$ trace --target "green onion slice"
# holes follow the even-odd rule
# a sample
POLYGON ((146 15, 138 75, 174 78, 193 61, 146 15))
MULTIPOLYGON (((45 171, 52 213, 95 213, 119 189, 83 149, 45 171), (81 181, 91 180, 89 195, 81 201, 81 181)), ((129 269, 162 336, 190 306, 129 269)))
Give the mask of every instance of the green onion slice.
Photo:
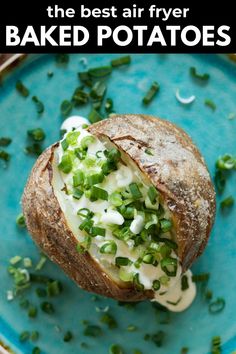
POLYGON ((117 250, 117 246, 115 242, 113 241, 109 241, 105 243, 101 246, 100 251, 100 253, 107 254, 114 254, 112 255, 116 254, 117 250))

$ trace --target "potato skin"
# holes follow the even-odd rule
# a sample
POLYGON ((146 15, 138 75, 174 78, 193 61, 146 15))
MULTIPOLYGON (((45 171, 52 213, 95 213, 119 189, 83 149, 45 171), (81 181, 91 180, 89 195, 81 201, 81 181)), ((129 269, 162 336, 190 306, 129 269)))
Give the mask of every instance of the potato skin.
MULTIPOLYGON (((111 118, 97 123, 87 128, 91 133, 99 137, 108 139, 131 158, 137 164, 140 169, 159 190, 167 205, 173 214, 174 224, 178 246, 178 255, 182 263, 183 271, 190 267, 193 262, 202 252, 207 242, 214 219, 215 209, 215 192, 207 169, 203 159, 195 145, 186 133, 171 123, 154 117, 142 115, 116 115, 111 118), (145 153, 146 148, 151 149, 152 155, 145 153)), ((97 262, 91 257, 89 253, 79 254, 76 249, 78 241, 68 226, 53 189, 52 182, 53 169, 52 164, 54 153, 58 143, 51 146, 39 157, 34 166, 25 188, 22 200, 23 211, 28 229, 37 245, 56 263, 83 289, 122 301, 136 301, 153 298, 155 293, 149 289, 143 292, 136 291, 133 287, 122 287, 114 282, 101 268, 97 262)))
POLYGON ((72 279, 82 288, 86 290, 122 301, 139 301, 153 297, 153 291, 138 292, 133 287, 127 288, 123 288, 110 279, 108 275, 102 270, 97 262, 91 257, 89 253, 79 254, 76 249, 78 242, 76 238, 69 228, 54 192, 52 184, 52 172, 53 174, 52 164, 54 151, 59 144, 54 144, 44 151, 35 164, 25 187, 22 199, 22 205, 28 231, 36 243, 51 260, 59 265, 65 272, 72 279))
POLYGON ((215 191, 207 168, 203 158, 189 136, 181 129, 175 125, 165 120, 147 115, 129 114, 131 115, 115 115, 111 118, 91 125, 88 129, 91 133, 98 136, 107 138, 134 161, 140 169, 160 192, 173 216, 174 226, 176 234, 176 241, 178 245, 178 255, 182 265, 183 271, 187 270, 198 256, 202 253, 205 247, 214 221, 215 213, 215 191), (145 153, 146 148, 151 150, 152 155, 145 153))

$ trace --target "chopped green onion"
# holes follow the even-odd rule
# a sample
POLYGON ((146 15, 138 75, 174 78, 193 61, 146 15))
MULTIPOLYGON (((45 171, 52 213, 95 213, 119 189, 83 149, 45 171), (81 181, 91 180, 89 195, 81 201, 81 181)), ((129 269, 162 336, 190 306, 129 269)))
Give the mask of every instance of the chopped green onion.
POLYGON ((215 314, 220 312, 223 311, 223 310, 225 306, 225 300, 222 298, 217 298, 217 299, 209 304, 209 311, 211 314, 215 314))
POLYGON ((129 258, 125 257, 117 257, 116 256, 115 261, 116 266, 127 266, 131 264, 131 260, 130 262, 129 258))
POLYGON ((77 211, 77 215, 80 216, 85 217, 87 219, 92 218, 94 214, 94 213, 87 208, 82 208, 77 211))
POLYGON ((87 325, 83 332, 85 336, 96 337, 101 335, 102 333, 102 331, 100 327, 96 325, 87 325))
POLYGON ((52 279, 46 276, 32 273, 30 273, 30 280, 33 282, 39 283, 46 284, 50 281, 52 281, 52 279))
POLYGON ((148 264, 153 264, 155 259, 154 260, 154 256, 151 254, 146 254, 143 258, 143 260, 142 258, 143 263, 148 264))
POLYGON ((34 144, 25 147, 25 149, 24 149, 26 154, 38 156, 42 153, 43 150, 42 149, 41 144, 37 143, 32 143, 34 144))
POLYGON ((67 331, 64 336, 63 339, 64 342, 68 342, 72 340, 71 339, 73 338, 73 335, 71 331, 67 331))
POLYGON ((113 109, 113 102, 111 98, 107 98, 105 102, 105 110, 107 114, 108 114, 112 113, 113 109))
POLYGON ((101 236, 105 236, 106 232, 106 229, 98 227, 92 227, 90 231, 90 234, 93 236, 99 236, 97 235, 101 236))
POLYGON ((45 301, 46 302, 42 302, 40 306, 41 310, 46 313, 49 314, 51 314, 55 312, 53 305, 49 302, 45 301))
POLYGON ((34 128, 36 129, 28 130, 27 132, 28 136, 34 140, 36 142, 43 141, 45 138, 45 134, 42 128, 34 128))
POLYGON ((73 187, 77 187, 83 184, 84 182, 84 174, 82 170, 79 170, 75 171, 75 172, 73 176, 73 187))
POLYGON ((105 76, 107 76, 111 74, 112 70, 111 66, 104 66, 102 67, 98 67, 89 69, 88 71, 88 75, 92 77, 93 78, 101 78, 105 76))
POLYGON ((86 249, 82 246, 79 244, 77 244, 76 249, 79 254, 84 254, 86 251, 86 249))
POLYGON ((83 161, 84 165, 86 168, 90 168, 96 165, 96 161, 95 157, 91 156, 91 157, 90 156, 86 157, 83 161))
POLYGON ((73 166, 71 157, 69 156, 71 155, 65 154, 62 157, 61 161, 58 165, 58 167, 63 173, 67 174, 71 171, 73 166))
POLYGON ((69 54, 65 53, 66 54, 56 54, 55 56, 55 60, 57 64, 62 65, 67 65, 70 59, 70 58, 69 54))
POLYGON ((160 247, 160 251, 162 258, 165 258, 170 256, 171 254, 171 249, 165 244, 160 247))
POLYGON ((24 215, 21 213, 17 216, 16 221, 17 226, 22 227, 20 228, 24 228, 26 225, 24 215))
POLYGON ((122 206, 123 203, 122 198, 120 194, 116 192, 113 192, 109 197, 109 202, 110 200, 111 204, 117 207, 122 206))
POLYGON ((131 62, 131 58, 128 54, 127 56, 125 56, 111 60, 111 63, 112 67, 118 67, 124 65, 130 64, 131 62))
POLYGON ((74 92, 72 97, 72 101, 77 105, 82 105, 87 103, 89 99, 89 94, 86 92, 80 87, 76 88, 74 92))
POLYGON ((160 239, 159 237, 159 242, 164 242, 165 244, 166 245, 170 248, 174 250, 176 250, 178 247, 178 245, 176 244, 177 243, 169 239, 161 237, 160 239))
POLYGON ((29 268, 33 267, 32 266, 32 261, 29 257, 25 257, 23 260, 24 267, 29 268))
POLYGON ((177 260, 176 258, 168 257, 163 259, 162 259, 160 263, 161 263, 161 267, 164 272, 169 276, 173 277, 176 276, 177 270, 177 260))
POLYGON ((118 326, 116 321, 114 317, 110 314, 108 313, 106 313, 102 315, 100 319, 100 322, 106 324, 110 330, 111 329, 117 328, 117 326, 118 326))
POLYGON ((35 293, 36 291, 37 296, 41 298, 42 297, 46 297, 47 293, 45 289, 43 288, 36 288, 35 293))
POLYGON ((41 352, 40 348, 38 347, 34 347, 32 351, 32 354, 40 354, 41 352))
POLYGON ((181 279, 181 290, 184 291, 188 289, 189 288, 188 277, 185 275, 183 275, 181 279))
POLYGON ((134 349, 133 354, 144 354, 138 349, 134 349))
POLYGON ((158 333, 152 334, 150 339, 155 343, 157 347, 161 347, 166 336, 165 332, 161 331, 156 332, 158 333))
POLYGON ((38 114, 42 114, 44 111, 44 104, 39 100, 37 96, 33 96, 32 99, 32 100, 35 104, 36 108, 38 114))
POLYGON ((216 104, 210 99, 205 99, 204 104, 210 108, 214 111, 216 110, 216 104))
POLYGON ((109 354, 124 354, 123 350, 120 345, 116 344, 112 344, 110 348, 109 349, 109 354))
POLYGON ((3 137, 1 138, 0 139, 0 146, 9 146, 7 145, 11 144, 12 140, 11 138, 3 137))
POLYGON ((189 352, 189 348, 187 347, 182 347, 180 353, 181 354, 187 354, 189 352))
POLYGON ((109 241, 105 243, 100 247, 100 253, 107 254, 111 254, 115 255, 117 251, 117 246, 115 242, 113 241, 109 241))
POLYGON ((73 131, 69 132, 66 136, 66 140, 69 146, 70 145, 76 145, 78 140, 78 138, 80 134, 80 132, 78 131, 73 131))
POLYGON ((102 183, 104 179, 104 175, 101 173, 95 173, 97 174, 89 175, 86 177, 86 183, 88 186, 92 186, 99 183, 102 183))
POLYGON ((150 186, 148 190, 148 193, 147 193, 150 200, 152 204, 155 204, 156 200, 158 194, 156 188, 155 188, 152 186, 150 186))
POLYGON ((48 78, 52 78, 54 75, 55 74, 51 71, 48 71, 47 74, 48 78))
POLYGON ((221 337, 219 336, 214 336, 213 338, 212 336, 211 345, 211 353, 214 354, 221 354, 221 337))
POLYGON ((19 304, 21 308, 27 309, 29 306, 29 300, 22 298, 24 299, 21 299, 19 304))
POLYGON ((79 229, 82 230, 86 230, 84 231, 89 232, 91 228, 93 225, 94 221, 90 219, 86 219, 80 224, 79 229))
POLYGON ((133 332, 134 332, 138 329, 137 326, 133 325, 128 325, 126 329, 128 330, 126 331, 133 332))
POLYGON ((225 155, 219 157, 216 162, 216 168, 220 170, 230 170, 234 168, 236 168, 236 158, 229 154, 225 154, 225 155))
POLYGON ((119 209, 119 211, 125 219, 133 220, 132 219, 134 218, 134 214, 135 208, 130 206, 126 207, 125 205, 121 205, 123 206, 119 207, 118 211, 119 209))
POLYGON ((147 147, 144 152, 149 155, 154 156, 153 152, 149 149, 147 147))
POLYGON ((47 286, 47 295, 50 296, 50 297, 59 295, 62 291, 62 285, 59 281, 55 280, 53 281, 48 283, 47 286))
POLYGON ((16 90, 24 97, 28 97, 29 95, 29 91, 27 87, 21 82, 23 81, 18 80, 16 83, 16 90))
POLYGON ((37 308, 34 306, 30 305, 29 309, 28 310, 28 316, 31 318, 35 318, 37 315, 37 308))
POLYGON ((84 139, 83 137, 80 143, 83 150, 84 148, 84 150, 87 149, 90 144, 95 143, 96 140, 94 136, 90 135, 89 136, 85 136, 84 139))
POLYGON ((207 73, 201 74, 200 75, 197 71, 195 67, 190 67, 190 73, 192 77, 198 79, 202 81, 208 81, 210 77, 211 76, 207 73))
POLYGON ((106 91, 106 86, 104 82, 102 81, 96 81, 91 89, 90 94, 91 98, 97 100, 102 100, 104 95, 106 91))
POLYGON ((67 116, 69 115, 73 108, 73 103, 72 105, 71 101, 67 100, 63 100, 60 106, 60 110, 62 115, 66 117, 67 116))
POLYGON ((172 224, 171 220, 165 219, 161 219, 163 220, 160 220, 161 231, 164 233, 165 233, 171 230, 172 226, 172 224))
POLYGON ((106 190, 99 188, 95 186, 92 186, 91 189, 91 198, 97 200, 97 199, 108 200, 108 192, 106 190))
POLYGON ((19 337, 19 341, 21 342, 24 342, 28 340, 30 337, 30 332, 28 331, 25 331, 21 332, 21 333, 19 337))
POLYGON ((234 205, 234 198, 231 196, 228 197, 221 201, 220 205, 221 209, 223 209, 231 207, 234 205))
POLYGON ((147 92, 143 99, 143 103, 146 105, 147 105, 153 100, 160 88, 159 84, 155 81, 154 81, 151 86, 149 90, 147 92))
POLYGON ((96 152, 96 157, 98 158, 102 158, 103 152, 104 151, 100 150, 96 152))
POLYGON ((37 331, 32 331, 30 338, 32 341, 37 341, 39 337, 39 332, 37 331))
POLYGON ((137 291, 143 291, 144 289, 144 285, 140 283, 139 277, 139 273, 136 273, 133 278, 133 282, 134 286, 137 291))
POLYGON ((208 289, 209 290, 206 290, 204 295, 206 300, 211 300, 213 296, 213 295, 212 291, 208 289))
POLYGON ((131 183, 129 186, 130 191, 132 195, 133 199, 137 199, 142 198, 142 193, 141 193, 137 184, 138 183, 131 183))
POLYGON ((98 110, 92 109, 88 116, 88 120, 92 123, 95 123, 101 120, 102 120, 102 116, 96 111, 98 110))
POLYGON ((152 286, 153 290, 158 291, 160 289, 161 285, 160 281, 158 280, 154 280, 152 286))
POLYGON ((73 191, 73 198, 74 198, 78 200, 83 196, 84 192, 78 188, 75 188, 74 186, 73 191))
POLYGON ((207 282, 209 280, 210 276, 210 274, 208 273, 202 273, 200 274, 192 275, 192 281, 196 283, 199 282, 207 282))
POLYGON ((131 282, 133 278, 133 273, 131 273, 127 272, 125 268, 120 268, 119 271, 119 277, 122 281, 127 282, 131 282))

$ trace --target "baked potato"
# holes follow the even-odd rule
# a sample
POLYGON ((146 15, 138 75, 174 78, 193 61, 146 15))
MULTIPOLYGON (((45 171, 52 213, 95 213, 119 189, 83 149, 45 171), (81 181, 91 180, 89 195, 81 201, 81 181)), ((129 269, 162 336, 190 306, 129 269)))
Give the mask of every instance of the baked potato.
POLYGON ((168 121, 145 115, 114 115, 110 118, 87 127, 82 127, 66 134, 61 141, 49 147, 36 161, 24 191, 22 202, 23 210, 28 230, 39 247, 55 262, 83 289, 122 301, 136 301, 148 299, 155 299, 172 310, 181 311, 192 302, 196 290, 191 278, 191 273, 188 269, 205 248, 214 221, 215 207, 215 193, 204 159, 190 138, 184 131, 168 121))

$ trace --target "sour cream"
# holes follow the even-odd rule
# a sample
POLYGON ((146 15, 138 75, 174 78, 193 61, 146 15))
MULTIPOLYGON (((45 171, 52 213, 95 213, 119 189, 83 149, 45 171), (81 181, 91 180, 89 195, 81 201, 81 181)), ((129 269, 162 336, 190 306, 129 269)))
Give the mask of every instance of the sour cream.
POLYGON ((64 120, 61 126, 61 130, 68 132, 81 127, 84 124, 90 124, 87 118, 80 116, 71 116, 64 120))

